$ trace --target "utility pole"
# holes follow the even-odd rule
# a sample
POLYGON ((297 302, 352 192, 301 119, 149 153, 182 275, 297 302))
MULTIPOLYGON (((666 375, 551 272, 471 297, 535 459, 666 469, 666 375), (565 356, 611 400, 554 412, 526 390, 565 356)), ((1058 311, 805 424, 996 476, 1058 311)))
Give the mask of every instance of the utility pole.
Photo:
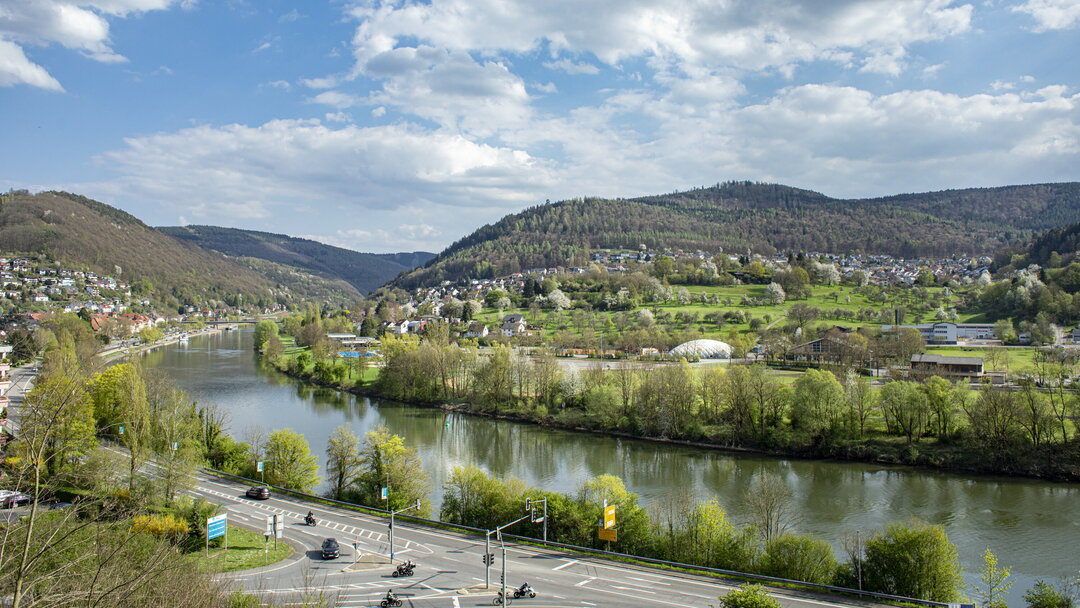
POLYGON ((419 509, 420 505, 420 499, 417 499, 415 503, 397 511, 390 511, 389 540, 390 549, 389 553, 391 562, 392 563, 394 559, 394 518, 396 514, 413 509, 419 509))

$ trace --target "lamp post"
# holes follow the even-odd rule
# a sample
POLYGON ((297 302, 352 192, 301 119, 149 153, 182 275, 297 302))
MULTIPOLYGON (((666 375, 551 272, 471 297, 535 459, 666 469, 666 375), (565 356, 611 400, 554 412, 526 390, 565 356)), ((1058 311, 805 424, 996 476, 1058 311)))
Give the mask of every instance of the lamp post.
POLYGON ((396 514, 412 509, 419 509, 420 505, 420 499, 417 499, 415 503, 399 510, 390 512, 389 536, 390 554, 391 564, 394 559, 394 518, 396 514))

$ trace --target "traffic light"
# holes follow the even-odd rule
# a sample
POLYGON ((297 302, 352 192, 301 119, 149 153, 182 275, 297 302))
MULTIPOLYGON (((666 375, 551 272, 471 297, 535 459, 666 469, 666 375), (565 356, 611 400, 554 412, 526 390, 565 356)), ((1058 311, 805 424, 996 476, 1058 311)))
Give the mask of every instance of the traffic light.
POLYGON ((484 564, 489 565, 491 565, 494 561, 494 556, 492 553, 488 553, 483 556, 483 560, 484 564))

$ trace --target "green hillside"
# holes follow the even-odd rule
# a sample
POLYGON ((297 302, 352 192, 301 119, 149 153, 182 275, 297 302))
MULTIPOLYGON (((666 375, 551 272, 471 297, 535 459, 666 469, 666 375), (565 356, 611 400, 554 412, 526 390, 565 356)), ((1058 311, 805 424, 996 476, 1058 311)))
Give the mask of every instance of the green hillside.
POLYGON ((435 256, 430 252, 415 252, 384 254, 363 253, 328 245, 311 240, 270 233, 212 226, 193 225, 181 227, 160 227, 159 230, 176 238, 235 257, 255 258, 289 266, 326 277, 345 281, 363 293, 368 293, 400 274, 422 265, 435 256))
POLYGON ((234 303, 240 295, 244 303, 265 305, 310 300, 346 303, 362 296, 343 281, 331 281, 281 265, 268 263, 257 269, 196 245, 173 238, 148 226, 132 215, 103 203, 65 192, 46 192, 32 194, 22 191, 5 195, 0 203, 0 249, 6 253, 41 254, 75 268, 83 268, 146 287, 148 295, 161 306, 201 305, 218 301, 234 303))
POLYGON ((835 199, 815 192, 774 184, 734 182, 683 192, 632 199, 576 199, 534 207, 484 226, 447 248, 424 268, 397 279, 394 284, 405 288, 468 276, 478 278, 503 275, 531 268, 558 265, 585 265, 591 249, 647 247, 714 251, 771 253, 785 251, 888 254, 905 257, 992 254, 1004 245, 1026 241, 1039 232, 1075 221, 1080 215, 1080 183, 1046 184, 908 194, 872 199, 835 199))

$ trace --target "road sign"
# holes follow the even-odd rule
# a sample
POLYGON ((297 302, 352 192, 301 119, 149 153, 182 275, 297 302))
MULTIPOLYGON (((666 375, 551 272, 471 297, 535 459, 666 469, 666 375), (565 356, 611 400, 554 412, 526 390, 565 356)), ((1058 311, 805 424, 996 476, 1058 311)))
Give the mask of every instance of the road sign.
POLYGON ((616 543, 617 539, 617 529, 609 529, 599 528, 598 531, 598 539, 616 543))
POLYGON ((275 538, 283 538, 284 523, 284 519, 283 515, 278 515, 273 515, 274 525, 274 534, 275 538))
POLYGON ((262 461, 257 461, 257 472, 263 472, 264 470, 264 462, 262 461))
POLYGON ((268 537, 273 535, 275 527, 274 524, 274 516, 267 515, 266 522, 265 531, 264 535, 268 537))
POLYGON ((215 538, 225 535, 227 523, 227 514, 222 514, 207 519, 207 540, 215 538))
POLYGON ((604 506, 604 514, 603 527, 606 529, 611 529, 615 527, 616 521, 616 505, 604 506))
POLYGON ((381 499, 386 500, 388 499, 388 487, 384 486, 381 489, 381 499))

